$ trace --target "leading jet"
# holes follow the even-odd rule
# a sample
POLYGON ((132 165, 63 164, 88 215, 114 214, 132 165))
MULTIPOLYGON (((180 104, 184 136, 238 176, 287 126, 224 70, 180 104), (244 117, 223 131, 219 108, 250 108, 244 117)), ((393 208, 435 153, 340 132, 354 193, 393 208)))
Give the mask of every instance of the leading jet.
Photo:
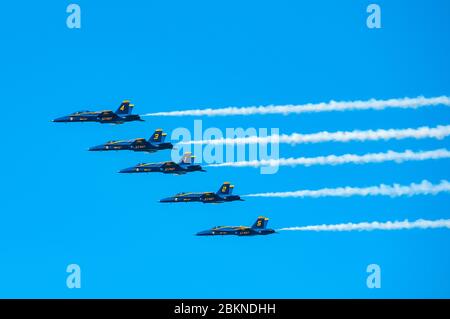
POLYGON ((138 138, 133 140, 121 141, 111 141, 101 145, 96 146, 89 148, 89 151, 111 151, 128 150, 138 152, 146 152, 153 153, 160 150, 173 149, 173 144, 169 142, 164 142, 167 134, 161 129, 157 129, 148 140, 142 138, 138 138))
POLYGON ((121 173, 146 173, 157 172, 167 174, 171 174, 182 175, 191 172, 197 171, 206 172, 200 165, 193 163, 195 156, 192 156, 190 152, 186 152, 179 163, 171 161, 156 163, 141 163, 129 168, 124 169, 118 172, 121 173))
POLYGON ((199 236, 205 236, 226 235, 249 236, 262 235, 267 235, 275 233, 275 230, 267 228, 268 218, 261 216, 259 216, 255 223, 251 227, 245 226, 217 226, 205 231, 198 232, 196 235, 199 236))
POLYGON ((230 182, 225 182, 220 188, 217 192, 189 193, 179 193, 174 196, 166 198, 160 200, 161 203, 193 202, 212 203, 221 203, 235 201, 244 201, 237 195, 232 195, 232 193, 234 186, 229 183, 230 182))
POLYGON ((139 115, 135 115, 131 114, 134 105, 129 103, 131 102, 126 100, 121 103, 118 109, 114 112, 110 110, 98 111, 79 111, 66 116, 60 117, 53 120, 53 122, 98 122, 103 124, 107 123, 114 124, 123 124, 124 122, 139 121, 143 121, 139 115))

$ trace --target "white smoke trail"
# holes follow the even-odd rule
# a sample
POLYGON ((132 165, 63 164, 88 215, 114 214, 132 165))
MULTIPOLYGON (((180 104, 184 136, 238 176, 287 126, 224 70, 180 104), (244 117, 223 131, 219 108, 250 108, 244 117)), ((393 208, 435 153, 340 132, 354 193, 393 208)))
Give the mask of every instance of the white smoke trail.
POLYGON ((325 131, 309 134, 294 133, 290 135, 285 134, 260 137, 256 136, 231 138, 222 138, 210 140, 182 141, 180 144, 201 144, 220 145, 224 144, 229 145, 279 143, 297 144, 308 143, 333 142, 368 141, 413 138, 418 139, 431 138, 442 139, 450 135, 450 125, 438 126, 433 128, 427 127, 400 129, 384 129, 361 131, 361 130, 329 132, 325 131))
POLYGON ((301 165, 305 166, 322 165, 337 165, 353 163, 354 164, 358 164, 379 163, 389 161, 393 161, 400 163, 407 161, 421 161, 426 160, 450 158, 450 152, 446 149, 436 149, 438 150, 414 152, 410 150, 399 152, 389 151, 385 153, 370 153, 362 155, 350 154, 313 157, 285 158, 275 159, 232 162, 227 162, 207 165, 214 167, 251 167, 272 166, 276 167, 281 166, 292 166, 301 165))
POLYGON ((325 225, 327 224, 318 225, 305 226, 295 227, 290 227, 278 229, 277 231, 351 231, 361 231, 384 230, 396 230, 419 229, 427 229, 446 228, 450 229, 450 219, 428 220, 421 219, 411 222, 407 220, 402 221, 374 222, 349 223, 325 225))
POLYGON ((180 111, 175 111, 161 112, 144 114, 141 116, 218 116, 241 115, 268 114, 292 114, 335 111, 368 110, 381 110, 389 108, 415 109, 421 107, 428 106, 443 105, 450 106, 450 97, 444 96, 428 98, 420 96, 415 98, 400 98, 384 100, 380 100, 372 99, 364 101, 331 101, 327 103, 324 102, 315 104, 311 103, 300 105, 276 105, 262 106, 240 107, 230 107, 214 109, 209 108, 205 109, 196 109, 180 111))
POLYGON ((420 184, 413 183, 406 185, 401 185, 397 184, 389 185, 381 184, 381 185, 362 188, 352 187, 326 188, 315 190, 301 190, 289 192, 273 192, 242 195, 248 197, 266 197, 289 198, 289 197, 300 198, 338 197, 363 196, 386 196, 393 197, 423 195, 435 195, 443 192, 450 193, 450 184, 448 181, 444 180, 437 184, 433 184, 426 180, 423 180, 420 184))

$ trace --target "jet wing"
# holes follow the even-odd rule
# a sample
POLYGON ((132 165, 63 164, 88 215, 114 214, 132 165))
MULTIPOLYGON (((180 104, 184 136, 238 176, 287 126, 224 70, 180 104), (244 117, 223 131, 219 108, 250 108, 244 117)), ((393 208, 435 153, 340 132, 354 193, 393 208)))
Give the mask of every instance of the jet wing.
POLYGON ((148 144, 146 140, 142 138, 139 138, 132 141, 130 141, 130 146, 137 150, 147 149, 148 148, 148 144))
POLYGON ((142 144, 146 142, 147 141, 143 138, 138 138, 132 141, 134 142, 132 143, 137 144, 142 144))
POLYGON ((115 113, 109 110, 107 111, 102 111, 101 110, 100 115, 105 116, 107 116, 115 114, 115 113))
POLYGON ((165 172, 183 172, 183 170, 181 167, 181 166, 174 162, 170 161, 162 164, 161 167, 164 173, 165 172))
POLYGON ((200 197, 200 199, 204 202, 218 202, 218 201, 222 202, 224 200, 215 193, 213 192, 204 192, 200 197))
POLYGON ((182 168, 176 163, 172 161, 167 161, 169 162, 164 162, 162 165, 162 167, 174 167, 178 169, 182 168))
POLYGON ((119 116, 113 112, 109 110, 107 111, 101 111, 98 116, 99 118, 104 119, 110 120, 114 120, 119 118, 119 116))

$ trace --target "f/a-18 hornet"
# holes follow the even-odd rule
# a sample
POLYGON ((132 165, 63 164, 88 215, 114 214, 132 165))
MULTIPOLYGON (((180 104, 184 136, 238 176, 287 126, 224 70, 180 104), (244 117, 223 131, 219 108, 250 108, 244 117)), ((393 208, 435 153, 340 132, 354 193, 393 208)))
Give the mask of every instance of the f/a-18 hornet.
POLYGON ((192 193, 179 193, 174 196, 166 198, 159 200, 163 203, 191 202, 214 203, 221 203, 235 201, 244 201, 237 195, 232 195, 232 190, 235 187, 228 182, 225 182, 216 193, 212 192, 192 193))
POLYGON ((131 102, 125 99, 114 113, 112 110, 94 111, 79 111, 66 116, 60 117, 53 120, 53 122, 97 122, 102 123, 121 124, 125 122, 138 121, 143 121, 139 115, 135 115, 131 114, 134 105, 129 103, 131 102))
POLYGON ((107 143, 89 148, 89 151, 112 151, 127 150, 139 152, 147 152, 152 153, 161 150, 170 149, 174 148, 171 142, 164 142, 167 134, 161 129, 157 129, 148 140, 143 138, 139 138, 131 140, 111 141, 107 142, 107 143))
POLYGON ((275 230, 267 228, 268 218, 260 216, 256 221, 251 227, 245 226, 217 226, 205 231, 198 232, 196 235, 199 236, 205 236, 226 235, 249 236, 262 235, 267 235, 275 233, 275 230))
POLYGON ((198 171, 205 172, 199 164, 195 164, 193 163, 195 156, 192 156, 190 152, 186 152, 179 163, 171 161, 156 163, 141 163, 129 168, 124 169, 118 172, 121 173, 146 173, 157 172, 167 174, 173 174, 180 175, 192 172, 198 171))

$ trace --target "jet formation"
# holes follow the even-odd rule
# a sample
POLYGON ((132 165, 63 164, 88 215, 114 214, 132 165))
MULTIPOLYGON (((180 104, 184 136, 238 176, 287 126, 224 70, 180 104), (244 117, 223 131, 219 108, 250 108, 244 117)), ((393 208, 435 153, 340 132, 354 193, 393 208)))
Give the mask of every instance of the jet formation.
POLYGON ((94 111, 79 111, 66 116, 60 117, 53 120, 53 122, 60 122, 64 123, 75 122, 98 122, 104 124, 108 123, 111 124, 122 124, 126 122, 139 121, 143 121, 139 115, 135 115, 131 114, 134 105, 129 103, 131 101, 126 100, 121 103, 118 109, 114 113, 112 110, 94 111))
MULTIPOLYGON (((96 122, 104 124, 122 124, 126 122, 139 121, 143 121, 140 116, 131 114, 134 106, 129 100, 124 100, 115 112, 110 110, 98 111, 79 111, 72 114, 54 119, 53 122, 60 122, 64 123, 75 122, 96 122)), ((157 129, 147 141, 145 138, 138 138, 131 140, 115 140, 89 148, 89 151, 120 151, 125 150, 137 152, 141 152, 154 153, 161 150, 173 149, 173 144, 165 141, 167 134, 161 129, 157 129)), ((194 157, 190 152, 186 152, 179 163, 170 161, 155 163, 141 163, 134 166, 120 170, 119 173, 147 173, 156 172, 167 174, 183 175, 192 172, 198 171, 205 172, 201 165, 194 163, 194 157)), ((161 199, 160 203, 194 202, 211 203, 220 203, 236 201, 243 201, 239 195, 233 195, 232 193, 234 186, 225 181, 217 192, 205 192, 197 193, 189 192, 179 193, 173 196, 161 199)), ((217 226, 205 231, 199 232, 195 235, 202 236, 227 235, 248 236, 275 234, 275 230, 267 228, 268 218, 260 216, 252 226, 217 226)))
POLYGON ((245 226, 217 226, 205 231, 198 232, 196 235, 199 236, 206 236, 227 235, 248 236, 263 235, 267 235, 275 233, 275 230, 267 228, 268 218, 261 216, 259 216, 255 223, 251 227, 245 226))

